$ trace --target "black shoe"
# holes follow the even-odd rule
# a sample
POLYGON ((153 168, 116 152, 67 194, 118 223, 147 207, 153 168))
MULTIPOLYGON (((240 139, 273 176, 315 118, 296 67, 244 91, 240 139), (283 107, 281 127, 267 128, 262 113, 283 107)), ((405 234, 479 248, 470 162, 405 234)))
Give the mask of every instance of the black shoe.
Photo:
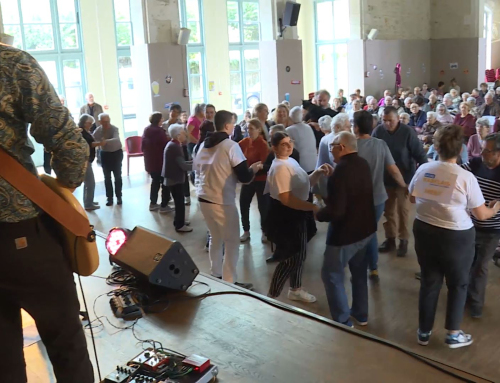
POLYGON ((395 250, 396 248, 396 243, 394 238, 389 238, 385 240, 379 248, 379 252, 384 253, 390 252, 395 250))
POLYGON ((270 263, 279 262, 274 256, 274 254, 272 255, 266 259, 266 263, 270 263))
POLYGON ((480 319, 482 316, 482 309, 477 307, 475 307, 472 305, 471 304, 470 310, 470 314, 473 319, 480 319))
POLYGON ((106 206, 112 206, 113 204, 113 200, 108 200, 106 204, 106 206))
POLYGON ((397 253, 397 257, 405 257, 407 253, 408 249, 408 240, 400 240, 399 248, 398 249, 397 253))
POLYGON ((120 197, 121 198, 117 198, 117 203, 118 205, 122 205, 122 198, 120 197))
POLYGON ((239 287, 247 289, 251 291, 253 291, 253 284, 249 283, 246 283, 234 282, 235 285, 239 287))

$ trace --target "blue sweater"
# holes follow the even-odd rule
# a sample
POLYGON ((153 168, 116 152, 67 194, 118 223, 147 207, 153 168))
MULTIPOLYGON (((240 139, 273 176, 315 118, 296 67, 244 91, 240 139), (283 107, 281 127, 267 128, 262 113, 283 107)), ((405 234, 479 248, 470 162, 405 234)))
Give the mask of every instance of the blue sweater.
MULTIPOLYGON (((416 164, 428 163, 427 158, 422 144, 418 138, 414 129, 406 125, 399 123, 397 129, 391 133, 386 129, 384 125, 380 125, 376 127, 372 134, 373 137, 381 139, 386 142, 395 161, 406 183, 409 184, 415 173, 416 169, 416 164)), ((395 187, 397 184, 393 177, 386 171, 384 177, 384 184, 389 187, 395 187)))
POLYGON ((427 121, 427 116, 425 112, 421 111, 419 111, 417 115, 413 114, 410 116, 410 119, 409 126, 422 127, 427 121))

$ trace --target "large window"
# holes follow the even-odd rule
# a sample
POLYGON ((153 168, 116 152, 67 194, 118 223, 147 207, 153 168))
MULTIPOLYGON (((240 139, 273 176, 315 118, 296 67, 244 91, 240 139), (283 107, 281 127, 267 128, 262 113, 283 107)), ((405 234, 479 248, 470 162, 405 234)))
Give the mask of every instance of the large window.
POLYGON ((130 0, 114 0, 114 8, 118 63, 118 70, 120 85, 120 89, 124 132, 126 137, 139 134, 136 118, 136 99, 134 89, 134 85, 132 61, 130 46, 133 44, 132 26, 130 12, 130 0))
POLYGON ((83 51, 82 47, 77 0, 0 0, 4 24, 5 33, 9 34, 14 36, 14 46, 27 51, 38 60, 58 94, 66 99, 66 104, 75 118, 79 116, 79 109, 84 104, 85 84, 83 51))
POLYGON ((484 29, 483 36, 486 40, 486 69, 491 69, 492 57, 492 45, 493 23, 493 12, 489 7, 485 6, 484 11, 484 29))
POLYGON ((198 103, 207 103, 206 82, 207 84, 206 74, 203 19, 202 14, 202 0, 183 0, 180 2, 181 22, 182 27, 190 29, 191 32, 187 48, 187 54, 188 56, 187 63, 189 90, 191 107, 198 103))
POLYGON ((347 48, 347 40, 350 35, 349 10, 349 0, 315 0, 315 9, 316 31, 315 35, 316 47, 316 63, 317 85, 317 89, 327 89, 333 94, 337 93, 338 89, 348 90, 348 71, 347 48))
POLYGON ((261 99, 260 64, 259 44, 260 39, 259 6, 258 0, 237 0, 239 1, 229 0, 227 4, 228 30, 229 42, 230 76, 230 86, 231 92, 232 110, 240 116, 242 116, 245 110, 253 108, 261 99))

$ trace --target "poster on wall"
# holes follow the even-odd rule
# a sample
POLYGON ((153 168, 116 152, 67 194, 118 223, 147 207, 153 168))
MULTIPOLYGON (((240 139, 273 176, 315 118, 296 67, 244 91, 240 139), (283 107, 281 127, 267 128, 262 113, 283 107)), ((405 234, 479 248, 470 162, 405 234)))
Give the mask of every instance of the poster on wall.
POLYGON ((209 81, 209 85, 208 86, 210 92, 215 91, 215 82, 213 81, 209 81))
POLYGON ((450 69, 454 70, 457 69, 458 69, 458 63, 450 63, 450 69))

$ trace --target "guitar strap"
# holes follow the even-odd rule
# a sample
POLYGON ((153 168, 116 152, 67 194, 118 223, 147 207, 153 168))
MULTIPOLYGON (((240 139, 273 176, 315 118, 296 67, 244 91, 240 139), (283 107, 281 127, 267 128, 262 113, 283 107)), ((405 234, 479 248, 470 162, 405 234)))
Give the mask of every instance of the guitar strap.
POLYGON ((88 239, 91 234, 92 230, 87 217, 83 216, 66 201, 46 185, 38 178, 24 167, 15 159, 0 147, 0 176, 4 179, 51 217, 77 237, 83 237, 88 239))

